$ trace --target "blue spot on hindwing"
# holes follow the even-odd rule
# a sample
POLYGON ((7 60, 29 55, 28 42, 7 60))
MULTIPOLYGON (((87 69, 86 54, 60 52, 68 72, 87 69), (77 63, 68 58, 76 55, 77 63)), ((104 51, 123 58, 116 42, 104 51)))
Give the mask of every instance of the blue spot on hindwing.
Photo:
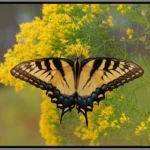
POLYGON ((60 94, 60 93, 57 89, 56 91, 54 91, 55 94, 58 98, 60 94))
POLYGON ((53 88, 52 85, 48 84, 47 87, 48 90, 51 90, 53 88))
POLYGON ((97 98, 97 94, 93 93, 91 97, 92 99, 93 100, 97 98))
POLYGON ((103 85, 102 88, 103 92, 104 91, 109 87, 107 85, 103 85))
POLYGON ((71 103, 72 106, 74 103, 74 98, 72 97, 70 97, 69 100, 71 103))
POLYGON ((78 104, 81 104, 81 97, 78 97, 78 104))
POLYGON ((65 98, 63 103, 65 107, 66 106, 67 106, 68 99, 66 98, 65 98))
POLYGON ((95 92, 98 96, 100 93, 102 93, 102 90, 99 88, 97 88, 95 92))
POLYGON ((59 103, 63 104, 63 98, 64 100, 63 96, 60 96, 59 99, 59 103))
POLYGON ((89 107, 92 103, 92 102, 91 98, 88 98, 87 100, 87 104, 89 107))

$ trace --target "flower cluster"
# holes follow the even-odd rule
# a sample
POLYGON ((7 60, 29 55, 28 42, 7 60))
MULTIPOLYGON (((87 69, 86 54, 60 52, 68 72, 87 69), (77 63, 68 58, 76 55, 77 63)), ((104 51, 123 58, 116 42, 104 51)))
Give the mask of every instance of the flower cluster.
POLYGON ((137 125, 137 128, 135 130, 135 134, 138 135, 143 131, 147 130, 147 127, 146 127, 144 122, 142 121, 138 127, 137 125))
POLYGON ((115 5, 117 6, 117 10, 120 11, 121 14, 126 14, 128 12, 129 14, 129 10, 130 11, 132 7, 130 5, 122 4, 117 4, 119 5, 115 5))
POLYGON ((111 16, 109 16, 107 20, 108 21, 102 20, 102 24, 104 25, 108 25, 109 27, 113 27, 114 26, 113 21, 113 17, 111 16))
POLYGON ((137 126, 134 133, 136 134, 134 135, 139 135, 143 133, 141 132, 147 131, 150 126, 149 127, 150 123, 150 116, 148 117, 146 122, 142 121, 141 120, 140 125, 137 126))
POLYGON ((83 140, 89 140, 89 145, 91 145, 91 146, 100 144, 99 142, 101 138, 109 135, 113 131, 117 129, 120 129, 122 125, 129 122, 129 117, 126 116, 125 113, 123 113, 117 118, 113 107, 112 105, 108 106, 104 106, 104 105, 101 101, 100 106, 94 105, 94 109, 92 113, 88 113, 89 123, 89 127, 87 128, 85 128, 84 123, 85 125, 85 121, 83 116, 80 116, 81 124, 76 128, 75 135, 79 137, 83 140))
POLYGON ((142 10, 141 13, 141 14, 144 18, 146 15, 146 10, 142 10))
POLYGON ((59 124, 59 115, 58 111, 56 107, 53 103, 50 103, 50 99, 46 96, 45 97, 45 93, 43 93, 43 96, 44 100, 41 105, 41 113, 40 128, 40 132, 42 137, 46 140, 46 144, 48 145, 55 146, 60 144, 62 140, 60 135, 57 135, 57 124, 59 124))
POLYGON ((125 122, 129 121, 129 117, 126 117, 124 112, 123 114, 122 112, 120 119, 120 123, 123 124, 125 122))
POLYGON ((85 46, 81 44, 80 39, 78 39, 76 40, 77 44, 76 45, 72 45, 74 44, 66 46, 65 52, 66 50, 66 56, 74 56, 72 55, 81 56, 82 55, 86 58, 90 57, 89 56, 88 51, 90 48, 90 46, 86 46, 85 44, 85 46))
POLYGON ((126 33, 128 35, 128 39, 132 39, 133 37, 133 33, 134 33, 133 29, 129 28, 127 28, 126 33))

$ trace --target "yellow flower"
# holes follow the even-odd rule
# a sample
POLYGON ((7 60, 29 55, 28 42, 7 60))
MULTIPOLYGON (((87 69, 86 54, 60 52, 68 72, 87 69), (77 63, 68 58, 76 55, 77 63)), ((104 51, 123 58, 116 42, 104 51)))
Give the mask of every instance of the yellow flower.
POLYGON ((57 111, 58 111, 56 107, 52 102, 51 104, 49 99, 45 94, 44 92, 43 94, 43 98, 45 99, 41 105, 42 112, 41 116, 40 125, 40 130, 42 137, 46 140, 46 144, 49 145, 56 146, 54 145, 59 145, 61 142, 61 138, 60 136, 56 136, 57 131, 56 130, 56 124, 59 124, 59 114, 58 116, 57 111))
POLYGON ((91 12, 94 13, 98 13, 100 9, 100 5, 98 4, 91 4, 91 12))
POLYGON ((139 126, 137 126, 137 128, 135 130, 135 135, 139 135, 141 132, 147 130, 147 127, 146 127, 144 122, 141 122, 139 126))
POLYGON ((122 9, 124 4, 118 4, 117 10, 121 10, 122 9))
POLYGON ((116 127, 117 126, 117 122, 119 121, 115 120, 111 122, 110 125, 112 128, 116 127))
POLYGON ((111 91, 107 91, 106 93, 106 97, 111 98, 112 97, 114 93, 111 91))
POLYGON ((63 6, 65 7, 64 10, 68 13, 72 11, 74 7, 70 4, 67 4, 63 6))
POLYGON ((111 116, 113 114, 112 107, 113 106, 106 106, 106 107, 102 109, 100 116, 111 116))
POLYGON ((128 119, 125 115, 125 113, 122 113, 120 119, 120 123, 122 124, 128 121, 129 121, 129 117, 128 119))
POLYGON ((148 123, 150 123, 150 115, 147 120, 148 123))
POLYGON ((67 45, 66 47, 66 51, 65 49, 66 53, 66 56, 74 55, 77 56, 81 56, 82 55, 86 57, 87 59, 89 56, 88 51, 90 48, 90 46, 82 45, 80 41, 81 40, 76 40, 77 44, 75 45, 67 45))
POLYGON ((110 25, 110 27, 114 26, 113 21, 112 23, 112 18, 114 17, 110 16, 109 15, 107 22, 109 27, 110 25))
POLYGON ((141 14, 144 18, 146 15, 146 10, 142 10, 141 13, 141 14))
POLYGON ((128 39, 132 39, 133 37, 133 35, 129 35, 128 38, 128 39))
POLYGON ((125 14, 127 12, 125 10, 121 10, 121 14, 125 14))
POLYGON ((126 32, 128 36, 129 35, 133 34, 133 29, 127 28, 126 32))
POLYGON ((102 120, 104 121, 99 122, 100 126, 98 128, 100 132, 106 129, 107 127, 108 129, 109 124, 107 120, 102 120))
POLYGON ((117 6, 117 10, 121 12, 121 14, 125 14, 131 10, 131 6, 129 6, 125 4, 118 4, 117 6))

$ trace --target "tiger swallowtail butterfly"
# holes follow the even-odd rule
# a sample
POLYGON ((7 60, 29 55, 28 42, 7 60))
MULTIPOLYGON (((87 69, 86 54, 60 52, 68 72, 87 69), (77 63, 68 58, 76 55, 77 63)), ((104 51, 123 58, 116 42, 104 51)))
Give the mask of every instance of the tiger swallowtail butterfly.
POLYGON ((143 69, 136 64, 132 62, 118 59, 114 58, 103 57, 99 57, 95 58, 91 58, 81 61, 78 57, 74 63, 72 60, 61 58, 45 58, 27 61, 20 64, 16 66, 11 70, 11 74, 15 77, 30 83, 38 88, 41 88, 42 90, 46 90, 46 94, 51 98, 51 102, 56 103, 57 107, 58 108, 62 109, 61 117, 60 118, 60 122, 62 122, 62 119, 65 113, 72 110, 76 105, 76 109, 84 115, 86 122, 87 127, 88 125, 87 111, 93 111, 93 102, 97 101, 98 105, 101 100, 105 99, 105 92, 110 91, 121 86, 130 81, 143 75, 144 72, 143 69))

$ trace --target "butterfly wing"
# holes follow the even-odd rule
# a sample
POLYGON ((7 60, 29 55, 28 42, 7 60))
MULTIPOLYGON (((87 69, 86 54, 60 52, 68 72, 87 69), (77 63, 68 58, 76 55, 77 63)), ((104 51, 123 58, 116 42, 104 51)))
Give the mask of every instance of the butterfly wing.
POLYGON ((117 88, 122 85, 143 75, 144 72, 143 69, 136 64, 135 63, 123 60, 115 59, 117 58, 111 58, 100 57, 96 58, 90 58, 85 60, 81 62, 81 69, 77 92, 78 93, 77 104, 77 108, 79 112, 82 112, 86 119, 86 124, 88 124, 87 115, 87 111, 92 111, 93 109, 93 103, 95 100, 98 104, 100 100, 101 100, 105 98, 105 92, 113 90, 115 88, 117 88))
POLYGON ((11 74, 15 77, 30 83, 38 88, 40 88, 47 91, 46 94, 50 97, 52 102, 57 104, 57 107, 62 109, 61 121, 64 114, 68 111, 73 109, 75 104, 75 90, 73 66, 73 62, 71 60, 59 58, 42 58, 44 59, 40 59, 28 61, 22 63, 16 66, 11 70, 11 74))

